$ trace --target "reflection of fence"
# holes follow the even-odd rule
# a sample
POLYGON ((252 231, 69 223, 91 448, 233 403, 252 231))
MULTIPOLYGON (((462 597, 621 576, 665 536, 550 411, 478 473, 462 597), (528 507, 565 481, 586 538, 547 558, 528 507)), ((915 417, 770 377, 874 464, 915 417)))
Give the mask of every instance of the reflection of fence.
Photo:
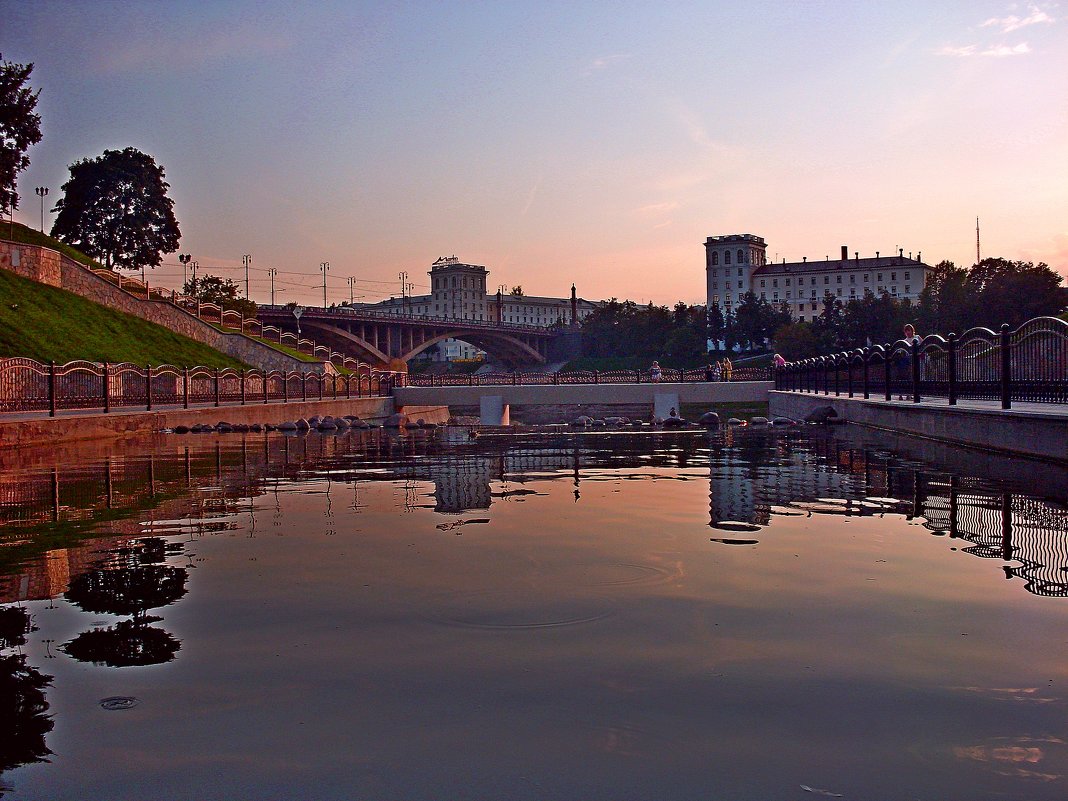
POLYGON ((61 365, 46 364, 23 358, 0 359, 0 412, 48 411, 53 417, 59 409, 99 409, 105 412, 124 407, 143 407, 150 411, 154 406, 227 405, 388 396, 394 386, 403 385, 404 373, 377 370, 362 363, 352 374, 344 375, 297 371, 273 371, 199 367, 181 368, 170 365, 144 366, 76 361, 61 365))
POLYGON ((986 328, 973 328, 960 335, 931 335, 914 342, 899 341, 790 363, 775 372, 776 389, 850 396, 862 393, 864 398, 882 395, 889 401, 895 394, 918 403, 922 396, 947 398, 951 406, 962 398, 998 400, 1006 410, 1015 401, 1068 403, 1068 323, 1055 318, 1042 317, 1027 321, 1012 332, 1006 323, 998 333, 986 328))
MULTIPOLYGON (((409 385, 425 387, 436 386, 547 385, 666 383, 683 383, 706 382, 712 380, 706 373, 705 368, 686 370, 663 369, 659 381, 655 381, 648 370, 578 371, 545 373, 531 372, 515 373, 511 372, 459 375, 409 375, 409 385)), ((771 371, 765 368, 735 368, 732 372, 731 381, 762 381, 771 380, 771 371)))

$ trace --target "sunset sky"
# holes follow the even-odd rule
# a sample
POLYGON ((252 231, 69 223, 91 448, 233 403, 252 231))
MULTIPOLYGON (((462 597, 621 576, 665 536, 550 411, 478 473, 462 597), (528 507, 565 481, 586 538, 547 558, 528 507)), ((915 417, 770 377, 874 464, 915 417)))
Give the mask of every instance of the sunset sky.
MULTIPOLYGON (((836 258, 842 244, 862 254, 922 251, 925 262, 974 262, 976 216, 981 219, 983 255, 1046 262, 1068 276, 1068 3, 940 2, 450 2, 68 2, 0 0, 0 50, 7 61, 34 62, 43 134, 18 182, 22 200, 16 219, 37 227, 40 209, 34 186, 50 186, 45 225, 73 161, 130 145, 151 154, 166 171, 186 251, 207 271, 243 281, 242 254, 253 254, 252 298, 269 300, 268 266, 279 269, 278 302, 322 303, 320 262, 330 262, 330 300, 348 300, 347 276, 357 277, 356 293, 370 301, 400 293, 399 271, 426 292, 428 264, 444 254, 489 267, 489 286, 522 284, 527 294, 566 296, 573 281, 586 299, 616 297, 665 303, 704 301, 704 239, 711 234, 754 233, 767 239, 769 259, 836 258)), ((180 284, 181 268, 172 253, 151 280, 170 286, 180 284)))

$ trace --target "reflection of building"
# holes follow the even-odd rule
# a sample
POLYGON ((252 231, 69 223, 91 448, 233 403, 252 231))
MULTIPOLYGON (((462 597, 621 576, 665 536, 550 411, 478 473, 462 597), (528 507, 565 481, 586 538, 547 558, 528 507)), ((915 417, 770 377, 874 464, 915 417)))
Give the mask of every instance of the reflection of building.
MULTIPOLYGON (((373 304, 361 304, 361 308, 389 310, 408 315, 439 317, 468 320, 490 321, 547 327, 554 325, 569 325, 572 321, 571 298, 530 296, 519 293, 487 293, 487 268, 465 263, 454 256, 438 258, 430 268, 431 292, 426 295, 404 295, 373 304)), ((473 346, 448 339, 439 349, 439 359, 473 358, 479 353, 473 346)), ((577 319, 581 320, 595 308, 597 304, 578 298, 576 304, 577 319)))
POLYGON ((707 307, 718 306, 725 312, 735 311, 748 291, 775 306, 785 303, 793 316, 800 321, 812 320, 821 313, 825 296, 829 294, 844 302, 861 298, 869 292, 877 296, 885 293, 896 299, 908 298, 917 301, 924 287, 931 269, 918 257, 905 256, 902 249, 895 255, 860 258, 858 252, 850 259, 847 246, 842 245, 840 257, 836 260, 812 261, 769 263, 766 258, 767 245, 762 237, 749 234, 709 236, 705 242, 707 307))

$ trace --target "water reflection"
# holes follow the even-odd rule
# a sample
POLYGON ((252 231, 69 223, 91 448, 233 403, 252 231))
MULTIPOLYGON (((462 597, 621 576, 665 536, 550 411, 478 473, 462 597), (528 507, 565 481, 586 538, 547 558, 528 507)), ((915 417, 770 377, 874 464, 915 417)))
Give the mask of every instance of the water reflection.
MULTIPOLYGON (((232 795, 257 777, 307 769, 299 778, 356 775, 367 797, 434 797, 454 758, 472 764, 505 744, 486 771, 527 776, 529 760, 556 792, 532 785, 514 797, 611 797, 577 769, 554 771, 574 754, 594 762, 598 782, 622 782, 645 765, 632 798, 694 798, 708 764, 756 766, 770 758, 800 786, 838 788, 818 767, 846 742, 877 740, 870 750, 971 766, 1022 781, 1059 781, 1068 771, 1063 722, 1061 608, 1068 586, 1068 526, 1062 470, 987 459, 844 429, 478 437, 451 442, 445 432, 161 439, 153 448, 106 454, 58 468, 47 457, 0 473, 0 601, 33 605, 59 599, 57 682, 68 698, 55 714, 76 733, 98 725, 99 698, 137 697, 138 706, 109 717, 102 754, 122 753, 131 771, 166 775, 168 746, 211 773, 219 744, 206 730, 236 731, 232 795), (133 747, 158 729, 171 737, 171 745, 133 747), (975 636, 976 620, 998 631, 992 643, 975 636), (1015 647, 1028 656, 1002 679, 1015 647), (424 764, 424 779, 400 768, 424 764), (277 731, 288 732, 284 746, 268 740, 277 731)), ((12 604, 3 611, 3 703, 27 712, 16 741, 0 740, 2 770, 49 758, 48 682, 23 654, 31 614, 12 604)), ((722 797, 785 797, 762 776, 739 778, 722 797)), ((98 778, 98 797, 130 797, 124 792, 98 778)), ((934 797, 973 797, 948 781, 934 797)), ((93 762, 63 763, 74 782, 93 762)), ((882 767, 856 785, 870 791, 882 767)))
MULTIPOLYGON (((350 508, 359 512, 361 482, 404 482, 403 509, 429 508, 447 515, 489 509, 493 503, 531 501, 539 494, 526 485, 570 475, 578 503, 583 483, 615 478, 621 468, 629 480, 708 480, 709 488, 708 524, 731 541, 730 533, 769 527, 776 516, 833 514, 859 517, 894 514, 920 520, 933 533, 967 541, 962 553, 1002 561, 1006 576, 1022 578, 1028 592, 1052 596, 1068 596, 1068 520, 1063 497, 1068 471, 1047 465, 1037 470, 1046 483, 1023 492, 1002 479, 1020 470, 1013 461, 987 456, 992 468, 982 475, 983 459, 942 446, 909 446, 936 449, 943 462, 958 460, 952 472, 916 456, 902 458, 876 433, 727 429, 709 434, 483 436, 452 441, 443 433, 415 432, 407 437, 375 431, 337 435, 235 437, 198 449, 196 445, 112 458, 74 467, 13 471, 0 477, 0 569, 0 602, 55 597, 66 590, 71 581, 146 531, 197 537, 234 530, 237 517, 247 511, 250 537, 257 533, 254 499, 292 481, 325 480, 328 501, 334 484, 348 486, 350 508), (421 482, 433 483, 432 494, 421 498, 414 488, 421 482), (99 525, 105 520, 113 537, 99 538, 99 525), (964 464, 980 475, 960 474, 964 464)), ((168 547, 157 537, 154 548, 168 547)))
MULTIPOLYGON (((47 761, 52 754, 46 744, 45 737, 53 728, 53 722, 48 714, 49 707, 44 691, 53 679, 27 663, 26 656, 20 652, 9 653, 26 645, 26 635, 35 630, 27 610, 16 606, 0 607, 0 721, 0 774, 17 766, 47 761)), ((0 796, 6 789, 0 781, 0 796)))

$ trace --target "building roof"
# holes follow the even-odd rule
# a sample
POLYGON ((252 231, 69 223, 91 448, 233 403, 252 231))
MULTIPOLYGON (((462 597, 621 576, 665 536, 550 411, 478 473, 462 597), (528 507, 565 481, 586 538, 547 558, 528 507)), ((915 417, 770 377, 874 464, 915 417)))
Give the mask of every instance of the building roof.
POLYGON ((914 268, 933 269, 921 261, 899 255, 866 258, 838 259, 833 260, 768 263, 755 268, 752 275, 773 275, 827 272, 838 270, 848 271, 889 269, 890 268, 914 268))

